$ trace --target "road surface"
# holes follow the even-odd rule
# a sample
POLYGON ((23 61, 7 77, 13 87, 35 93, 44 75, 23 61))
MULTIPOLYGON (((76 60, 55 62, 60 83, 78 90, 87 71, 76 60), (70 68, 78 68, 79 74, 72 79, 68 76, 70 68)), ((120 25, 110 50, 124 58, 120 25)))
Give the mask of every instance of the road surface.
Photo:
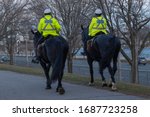
POLYGON ((13 72, 5 71, 0 71, 0 100, 140 100, 145 98, 140 97, 123 94, 118 92, 114 92, 106 90, 98 89, 90 87, 73 84, 71 84, 63 82, 63 87, 65 88, 66 92, 64 95, 59 95, 59 94, 55 92, 56 88, 56 84, 52 85, 53 88, 50 90, 45 90, 45 79, 46 78, 32 75, 21 74, 13 72))

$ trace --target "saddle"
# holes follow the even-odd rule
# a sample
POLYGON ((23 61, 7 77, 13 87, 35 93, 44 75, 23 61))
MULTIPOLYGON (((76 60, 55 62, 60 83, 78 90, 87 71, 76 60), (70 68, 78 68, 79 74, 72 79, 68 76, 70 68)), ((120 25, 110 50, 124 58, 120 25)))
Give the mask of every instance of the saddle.
POLYGON ((94 38, 93 38, 87 41, 87 51, 89 51, 93 48, 94 38))
POLYGON ((37 45, 37 53, 38 57, 40 52, 41 53, 43 46, 44 48, 45 42, 47 39, 53 39, 55 37, 51 35, 46 36, 48 37, 42 37, 42 39, 40 39, 37 45))
POLYGON ((105 33, 101 31, 99 32, 93 37, 91 37, 91 39, 87 41, 87 50, 89 51, 94 48, 94 45, 96 37, 100 35, 105 34, 105 33))
POLYGON ((42 53, 42 51, 45 45, 45 40, 44 42, 38 45, 37 48, 37 56, 39 56, 40 57, 42 53))
POLYGON ((50 39, 51 40, 57 38, 55 36, 49 35, 42 40, 44 41, 40 41, 42 42, 38 44, 37 47, 37 56, 41 57, 40 56, 43 54, 42 50, 43 52, 43 48, 46 52, 45 48, 46 50, 45 45, 46 40, 50 39))

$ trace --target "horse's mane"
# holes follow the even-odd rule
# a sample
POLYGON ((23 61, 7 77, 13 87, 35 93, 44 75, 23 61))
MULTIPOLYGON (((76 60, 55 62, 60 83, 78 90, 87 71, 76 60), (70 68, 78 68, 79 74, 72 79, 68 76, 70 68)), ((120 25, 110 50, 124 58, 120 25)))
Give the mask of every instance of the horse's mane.
POLYGON ((82 38, 84 43, 88 41, 90 39, 88 35, 89 29, 88 31, 89 27, 90 26, 85 27, 81 26, 83 31, 82 34, 82 36, 85 36, 82 38))

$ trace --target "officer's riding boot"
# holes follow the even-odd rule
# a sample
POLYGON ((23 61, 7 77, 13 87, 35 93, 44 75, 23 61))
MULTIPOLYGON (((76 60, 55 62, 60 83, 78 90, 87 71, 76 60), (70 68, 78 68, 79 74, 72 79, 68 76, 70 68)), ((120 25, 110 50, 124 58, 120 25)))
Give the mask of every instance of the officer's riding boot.
POLYGON ((35 55, 32 60, 33 63, 37 63, 38 65, 39 61, 39 57, 37 53, 38 53, 38 48, 36 46, 35 51, 35 55))
POLYGON ((39 56, 41 55, 38 54, 40 49, 40 45, 44 42, 44 38, 43 40, 44 37, 40 36, 42 37, 40 38, 35 46, 35 55, 33 59, 32 60, 33 63, 37 63, 38 65, 40 58, 39 56))
POLYGON ((37 64, 38 63, 39 63, 40 58, 38 54, 39 48, 39 44, 36 49, 36 60, 35 58, 37 64))
POLYGON ((35 47, 35 55, 32 60, 33 63, 37 63, 38 65, 40 58, 39 60, 38 52, 39 48, 38 45, 39 47, 38 43, 35 47))

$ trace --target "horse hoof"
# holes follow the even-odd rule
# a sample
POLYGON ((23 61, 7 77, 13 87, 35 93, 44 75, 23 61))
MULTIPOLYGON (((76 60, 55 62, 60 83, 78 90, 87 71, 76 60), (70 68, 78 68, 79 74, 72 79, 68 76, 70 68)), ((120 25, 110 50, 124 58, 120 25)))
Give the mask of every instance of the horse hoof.
POLYGON ((65 92, 64 88, 57 88, 56 91, 57 92, 61 95, 63 95, 65 92))
POLYGON ((107 83, 103 83, 105 84, 102 84, 102 87, 107 87, 107 83))
POLYGON ((102 83, 102 87, 107 87, 107 84, 104 80, 102 83))
POLYGON ((46 86, 45 90, 46 88, 47 90, 52 88, 50 87, 52 86, 46 86))
POLYGON ((116 91, 117 89, 116 85, 112 83, 112 88, 111 86, 112 91, 116 91))
POLYGON ((117 91, 117 88, 116 87, 112 87, 111 90, 113 91, 117 91))
POLYGON ((94 83, 89 82, 88 86, 89 85, 90 86, 94 86, 94 83))
POLYGON ((109 84, 109 87, 112 87, 112 84, 109 84))
POLYGON ((111 88, 113 86, 114 83, 112 82, 112 80, 109 81, 109 87, 111 88), (112 83, 113 83, 113 84, 112 83))

